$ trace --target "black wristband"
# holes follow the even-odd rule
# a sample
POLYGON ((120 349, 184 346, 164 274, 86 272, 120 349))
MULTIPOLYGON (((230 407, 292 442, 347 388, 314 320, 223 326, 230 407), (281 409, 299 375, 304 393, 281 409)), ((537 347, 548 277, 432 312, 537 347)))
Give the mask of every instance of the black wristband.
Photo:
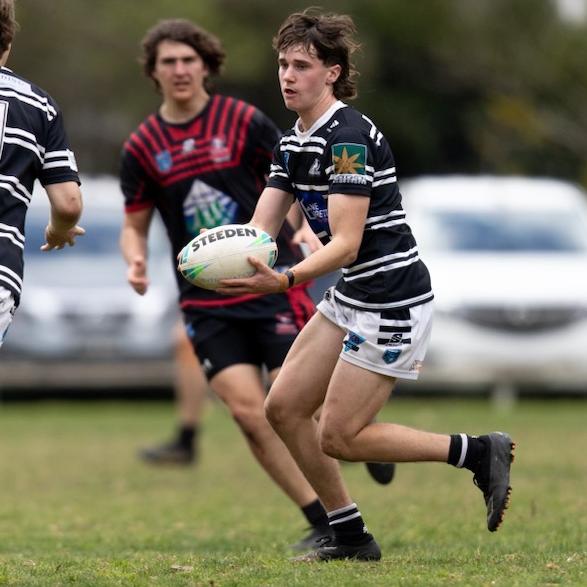
POLYGON ((292 287, 294 284, 295 278, 295 274, 289 269, 284 272, 284 274, 288 279, 288 289, 292 287))

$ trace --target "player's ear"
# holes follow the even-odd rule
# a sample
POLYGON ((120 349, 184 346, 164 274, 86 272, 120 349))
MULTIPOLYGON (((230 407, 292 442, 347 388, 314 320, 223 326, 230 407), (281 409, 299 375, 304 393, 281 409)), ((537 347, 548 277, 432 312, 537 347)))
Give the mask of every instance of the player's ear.
POLYGON ((341 74, 342 68, 339 64, 328 66, 328 70, 326 80, 328 84, 333 85, 337 81, 341 74))

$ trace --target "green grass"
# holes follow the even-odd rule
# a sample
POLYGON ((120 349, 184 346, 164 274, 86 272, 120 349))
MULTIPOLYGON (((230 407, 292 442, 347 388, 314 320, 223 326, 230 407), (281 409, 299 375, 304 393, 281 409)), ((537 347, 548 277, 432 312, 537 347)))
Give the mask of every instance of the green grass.
POLYGON ((483 432, 495 429, 508 430, 518 444, 514 468, 512 504, 501 530, 493 535, 486 531, 482 494, 472 485, 470 473, 440 464, 400 465, 392 485, 384 487, 373 484, 362 465, 348 465, 343 468, 353 495, 385 555, 380 563, 294 564, 288 561, 287 545, 300 537, 305 525, 300 513, 267 479, 250 456, 231 419, 217 403, 208 408, 202 440, 202 457, 199 466, 181 470, 147 468, 135 459, 136 447, 165 438, 173 424, 172 405, 147 403, 54 403, 0 405, 0 585, 47 586, 70 585, 175 585, 221 586, 446 585, 587 585, 587 456, 587 401, 520 402, 508 411, 499 411, 483 400, 424 399, 420 400, 399 398, 389 403, 382 418, 441 432, 483 432))

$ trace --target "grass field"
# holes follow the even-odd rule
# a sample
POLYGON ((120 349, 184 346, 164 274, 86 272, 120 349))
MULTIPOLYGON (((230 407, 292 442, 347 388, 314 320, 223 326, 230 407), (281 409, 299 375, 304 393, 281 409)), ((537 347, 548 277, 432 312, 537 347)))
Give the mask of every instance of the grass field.
POLYGON ((441 464, 399 465, 394 482, 387 488, 373 484, 362 465, 345 465, 344 471, 354 497, 383 550, 381 563, 294 564, 288 561, 287 545, 301 537, 305 524, 298 510, 269 482, 251 458, 231 419, 219 404, 210 404, 206 416, 200 465, 180 470, 147 468, 134 458, 137 446, 165 438, 173 425, 172 406, 165 403, 45 403, 0 405, 0 585, 47 586, 70 585, 244 586, 461 585, 587 585, 587 401, 522 401, 507 411, 497 411, 489 402, 448 399, 420 400, 397 398, 386 409, 384 417, 398 422, 441 432, 483 432, 495 429, 508 430, 518 444, 512 476, 513 490, 511 507, 501 530, 494 535, 486 531, 482 494, 472 485, 470 473, 441 464))

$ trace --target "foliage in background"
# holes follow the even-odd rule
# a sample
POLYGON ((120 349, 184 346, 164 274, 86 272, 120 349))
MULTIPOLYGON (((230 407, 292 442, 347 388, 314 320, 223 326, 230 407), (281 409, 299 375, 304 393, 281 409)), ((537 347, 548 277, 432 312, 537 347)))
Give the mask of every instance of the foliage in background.
MULTIPOLYGON (((463 172, 518 173, 564 177, 587 185, 587 36, 585 23, 570 23, 559 18, 554 0, 422 0, 410 3, 399 0, 325 0, 319 4, 328 10, 350 13, 355 18, 364 47, 358 61, 362 73, 356 106, 368 113, 390 139, 402 175, 463 172)), ((158 98, 138 67, 139 43, 144 31, 162 17, 183 17, 192 19, 222 37, 228 52, 227 68, 217 88, 255 103, 285 128, 293 123, 293 115, 285 110, 278 90, 271 38, 288 12, 308 6, 312 2, 257 0, 158 0, 150 2, 139 0, 63 0, 18 0, 17 13, 21 25, 9 66, 48 89, 66 112, 67 125, 83 171, 116 173, 121 144, 138 122, 158 105, 158 98)))

